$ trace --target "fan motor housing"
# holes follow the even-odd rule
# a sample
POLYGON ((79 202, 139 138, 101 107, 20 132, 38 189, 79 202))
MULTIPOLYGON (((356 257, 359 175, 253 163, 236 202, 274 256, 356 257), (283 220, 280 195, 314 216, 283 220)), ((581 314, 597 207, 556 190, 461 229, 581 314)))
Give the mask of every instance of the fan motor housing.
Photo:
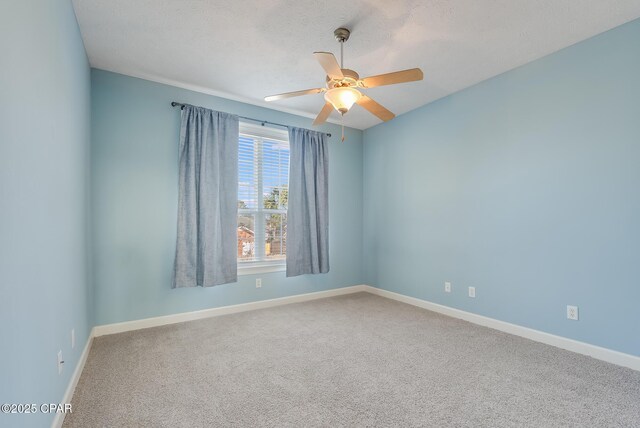
POLYGON ((327 75, 326 79, 328 88, 332 89, 336 87, 347 86, 357 86, 358 79, 360 79, 358 73, 353 70, 349 69, 341 69, 342 73, 343 73, 344 77, 343 79, 333 79, 327 75))

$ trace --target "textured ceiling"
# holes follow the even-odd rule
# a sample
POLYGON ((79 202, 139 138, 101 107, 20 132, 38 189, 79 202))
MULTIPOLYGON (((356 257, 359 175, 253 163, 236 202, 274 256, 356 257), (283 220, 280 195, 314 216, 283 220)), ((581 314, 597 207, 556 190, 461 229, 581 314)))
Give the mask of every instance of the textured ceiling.
MULTIPOLYGON (((355 69, 362 77, 419 66, 425 73, 425 81, 368 89, 365 93, 396 113, 400 114, 639 17, 640 0, 319 0, 280 1, 276 0, 73 0, 90 63, 93 67, 181 86, 313 118, 324 104, 321 94, 267 103, 262 100, 266 95, 324 86, 324 73, 312 56, 313 51, 332 51, 339 57, 339 45, 333 37, 333 29, 344 26, 352 30, 351 38, 345 45, 345 68, 355 69)), ((345 125, 363 129, 375 125, 380 121, 356 105, 345 117, 345 125)), ((339 115, 333 112, 330 121, 339 122, 339 115)))

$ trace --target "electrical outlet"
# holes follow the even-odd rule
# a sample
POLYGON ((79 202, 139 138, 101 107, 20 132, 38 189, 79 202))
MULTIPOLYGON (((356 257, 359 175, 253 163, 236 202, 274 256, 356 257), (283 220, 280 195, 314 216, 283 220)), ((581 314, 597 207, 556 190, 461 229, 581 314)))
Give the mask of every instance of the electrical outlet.
POLYGON ((60 349, 57 355, 57 361, 58 373, 60 376, 61 372, 62 374, 64 361, 63 359, 62 352, 60 349))
POLYGON ((567 305, 567 319, 574 320, 578 320, 579 318, 579 316, 578 307, 576 306, 567 305))
POLYGON ((476 297, 476 292, 475 287, 468 287, 468 293, 469 297, 474 298, 476 297))
POLYGON ((444 287, 445 292, 450 293, 451 291, 451 283, 449 282, 445 282, 444 287))
POLYGON ((262 286, 262 280, 261 278, 257 278, 256 281, 256 288, 261 288, 262 286))
POLYGON ((75 347, 76 340, 75 339, 75 329, 72 329, 71 332, 71 348, 74 349, 75 347))

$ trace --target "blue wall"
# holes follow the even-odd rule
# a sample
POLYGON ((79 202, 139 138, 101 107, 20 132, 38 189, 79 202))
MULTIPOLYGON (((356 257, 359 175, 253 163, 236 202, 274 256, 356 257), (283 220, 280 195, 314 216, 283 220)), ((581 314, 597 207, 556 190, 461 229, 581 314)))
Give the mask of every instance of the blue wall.
MULTIPOLYGON (((0 263, 0 403, 56 403, 61 401, 75 367, 86 343, 92 324, 92 298, 88 280, 87 232, 88 206, 88 175, 90 124, 90 70, 70 1, 30 0, 0 2, 0 263), (62 350, 66 362, 63 375, 57 373, 57 350, 62 350), (70 331, 74 327, 76 334, 76 348, 71 350, 70 331)), ((48 426, 53 415, 39 413, 35 415, 0 415, 0 426, 48 426)))
POLYGON ((381 288, 628 353, 640 355, 640 188, 640 21, 635 21, 408 113, 391 122, 368 129, 364 134, 365 273, 367 283, 381 288), (580 321, 566 320, 566 304, 579 305, 580 321), (467 298, 467 286, 476 286, 477 298, 467 298), (444 294, 444 281, 452 281, 453 293, 444 294))
POLYGON ((169 106, 171 101, 176 100, 219 110, 295 126, 310 127, 312 120, 157 83, 94 69, 92 73, 92 185, 95 299, 97 324, 105 324, 260 300, 354 285, 362 283, 362 131, 347 129, 347 142, 339 143, 340 127, 328 124, 322 129, 332 133, 330 152, 330 274, 288 278, 281 272, 257 275, 263 279, 263 288, 255 289, 255 276, 241 276, 237 283, 207 288, 170 289, 175 246, 177 206, 177 147, 179 135, 180 109, 169 106))

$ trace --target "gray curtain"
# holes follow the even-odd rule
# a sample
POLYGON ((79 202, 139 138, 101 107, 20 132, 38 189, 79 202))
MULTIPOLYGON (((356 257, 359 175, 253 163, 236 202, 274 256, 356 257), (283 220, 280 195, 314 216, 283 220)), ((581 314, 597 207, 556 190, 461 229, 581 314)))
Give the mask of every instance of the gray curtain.
POLYGON ((287 224, 286 276, 294 276, 305 274, 325 273, 329 271, 328 215, 328 144, 326 140, 326 134, 304 129, 290 127, 289 131, 290 149, 290 167, 287 224))
POLYGON ((239 122, 237 116, 198 107, 186 105, 182 112, 179 149, 179 199, 177 241, 175 258, 173 287, 211 286, 237 281, 237 206, 239 122))

